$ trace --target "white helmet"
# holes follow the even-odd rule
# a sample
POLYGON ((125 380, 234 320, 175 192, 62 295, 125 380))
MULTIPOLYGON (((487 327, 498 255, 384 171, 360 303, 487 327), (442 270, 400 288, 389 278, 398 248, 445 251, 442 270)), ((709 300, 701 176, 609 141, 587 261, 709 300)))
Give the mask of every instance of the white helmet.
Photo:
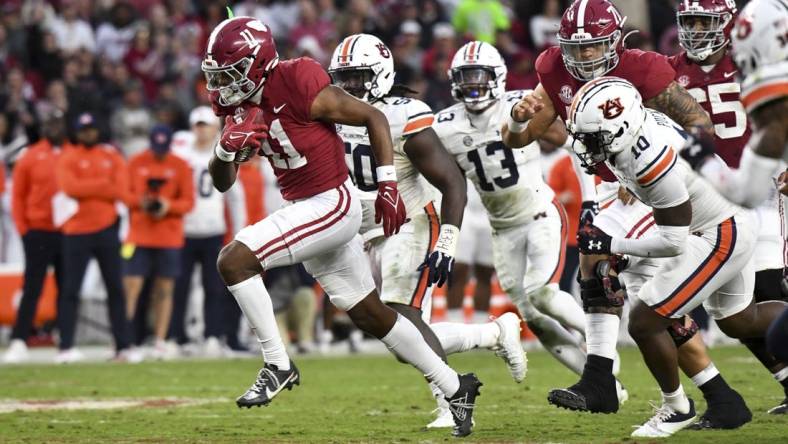
POLYGON ((365 34, 356 34, 345 38, 334 50, 329 68, 329 73, 334 84, 342 88, 349 93, 363 100, 371 102, 381 98, 388 94, 394 83, 395 76, 393 58, 391 51, 382 41, 373 35, 365 34))
POLYGON ((466 107, 471 110, 480 110, 486 108, 494 101, 502 97, 505 91, 505 84, 507 69, 502 57, 496 48, 487 43, 479 41, 472 41, 461 47, 454 55, 448 75, 452 83, 452 95, 456 100, 464 102, 466 107))
POLYGON ((761 67, 788 62, 788 45, 785 40, 788 33, 788 0, 753 0, 745 6, 737 18, 732 35, 732 51, 734 60, 743 76, 748 77, 761 67))
POLYGON ((588 82, 577 92, 570 108, 567 129, 573 137, 572 148, 585 167, 589 168, 606 160, 609 154, 616 154, 633 145, 637 138, 646 116, 640 93, 631 83, 621 78, 605 76, 588 82))

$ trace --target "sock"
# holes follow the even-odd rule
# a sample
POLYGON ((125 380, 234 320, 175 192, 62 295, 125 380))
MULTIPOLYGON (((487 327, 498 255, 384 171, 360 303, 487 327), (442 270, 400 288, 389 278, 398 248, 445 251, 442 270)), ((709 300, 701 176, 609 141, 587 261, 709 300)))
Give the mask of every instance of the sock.
POLYGON ((702 387, 708 382, 720 374, 713 362, 709 364, 709 365, 691 378, 696 387, 703 389, 702 387))
POLYGON ((381 340, 394 354, 415 367, 421 371, 429 381, 437 385, 447 398, 453 396, 459 389, 459 375, 445 363, 441 359, 426 343, 418 330, 409 320, 398 314, 395 324, 387 334, 381 340))
POLYGON ((493 322, 489 322, 482 324, 467 324, 442 322, 444 323, 439 323, 431 324, 430 327, 439 339, 442 347, 447 354, 451 354, 460 352, 464 352, 478 347, 483 348, 489 348, 495 345, 500 335, 500 330, 497 324, 493 322))
POLYGON ((261 276, 257 275, 242 282, 229 287, 228 288, 235 298, 261 346, 264 360, 267 364, 274 365, 280 370, 290 370, 290 359, 280 336, 274 313, 271 299, 265 287, 261 276))
POLYGON ((788 394, 788 367, 786 367, 773 374, 773 377, 783 386, 787 394, 788 394))
POLYGON ((663 403, 670 406, 674 411, 681 413, 688 413, 690 406, 689 401, 683 389, 683 386, 680 384, 677 390, 671 393, 662 392, 663 403))
POLYGON ((587 358, 587 366, 597 369, 607 374, 612 374, 613 364, 613 359, 591 354, 589 354, 587 358))
POLYGON ((620 320, 618 316, 613 314, 593 313, 586 314, 587 326, 586 334, 587 350, 588 354, 592 354, 614 360, 616 356, 616 347, 618 336, 620 320))
POLYGON ((436 401, 438 409, 448 409, 448 402, 447 402, 444 394, 438 386, 430 381, 429 386, 432 392, 432 396, 436 401))
POLYGON ((448 309, 446 313, 446 320, 449 322, 464 322, 464 316, 463 311, 462 309, 458 309, 454 308, 456 309, 448 309))

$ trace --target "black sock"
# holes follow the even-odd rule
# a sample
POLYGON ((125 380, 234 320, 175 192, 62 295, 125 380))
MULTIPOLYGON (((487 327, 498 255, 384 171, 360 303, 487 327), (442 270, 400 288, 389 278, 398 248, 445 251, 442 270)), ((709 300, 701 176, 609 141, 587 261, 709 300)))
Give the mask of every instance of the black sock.
POLYGON ((723 393, 732 391, 731 387, 727 383, 724 379, 720 373, 705 383, 698 387, 702 392, 706 399, 723 393))
POLYGON ((598 372, 603 372, 606 374, 612 374, 613 364, 613 360, 608 358, 592 354, 588 354, 587 357, 586 367, 593 369, 598 372))

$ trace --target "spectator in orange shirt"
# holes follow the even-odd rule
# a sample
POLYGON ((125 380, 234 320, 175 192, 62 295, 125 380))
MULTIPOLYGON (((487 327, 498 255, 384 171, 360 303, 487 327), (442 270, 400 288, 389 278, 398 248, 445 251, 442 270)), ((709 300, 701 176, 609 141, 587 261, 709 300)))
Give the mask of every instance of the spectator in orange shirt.
POLYGON ((154 278, 152 296, 155 319, 154 329, 155 343, 153 353, 153 358, 164 358, 167 352, 165 341, 172 311, 172 298, 175 280, 181 273, 181 249, 184 244, 184 216, 194 205, 194 188, 191 169, 184 160, 170 152, 173 131, 165 125, 155 125, 150 134, 150 148, 132 157, 129 163, 129 186, 125 199, 130 211, 130 228, 122 253, 126 260, 124 284, 127 298, 127 315, 130 320, 134 317, 138 298, 146 277, 154 278))
POLYGON ((61 248, 62 238, 60 231, 53 222, 52 199, 57 191, 56 176, 56 166, 66 134, 63 112, 56 110, 47 117, 42 123, 43 138, 27 148, 17 161, 13 173, 13 193, 11 197, 12 215, 17 231, 22 238, 25 260, 23 289, 9 348, 4 356, 3 361, 7 363, 15 363, 27 360, 27 352, 26 341, 29 335, 49 265, 54 265, 56 280, 60 282, 62 266, 61 248))
POLYGON ((565 208, 568 216, 569 228, 567 232, 567 250, 565 267, 559 283, 560 289, 571 294, 579 262, 579 251, 577 247, 576 234, 579 228, 580 212, 582 200, 580 184, 572 164, 571 155, 565 155, 555 162, 548 175, 548 184, 554 191, 557 199, 565 208))
POLYGON ((138 362, 141 358, 140 354, 131 347, 130 331, 124 308, 124 292, 122 282, 122 263, 120 255, 119 228, 116 202, 123 199, 127 185, 127 175, 125 161, 114 147, 99 143, 99 132, 95 117, 88 112, 78 116, 75 127, 77 144, 66 146, 61 155, 56 168, 57 186, 68 196, 76 201, 74 211, 62 226, 63 240, 63 279, 58 301, 58 325, 60 332, 60 351, 55 361, 65 363, 81 360, 82 354, 73 346, 80 290, 89 260, 93 257, 97 259, 107 291, 109 317, 116 350, 115 359, 119 361, 138 362))

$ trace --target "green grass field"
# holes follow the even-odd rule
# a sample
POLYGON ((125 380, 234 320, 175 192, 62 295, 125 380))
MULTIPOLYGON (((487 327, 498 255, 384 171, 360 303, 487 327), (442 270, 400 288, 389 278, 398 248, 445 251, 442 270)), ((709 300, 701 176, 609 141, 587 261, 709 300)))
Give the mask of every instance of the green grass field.
MULTIPOLYGON (((291 392, 285 392, 266 408, 238 410, 233 401, 251 382, 258 368, 257 360, 166 362, 135 365, 101 364, 3 367, 0 371, 0 400, 5 404, 14 401, 97 400, 146 398, 150 401, 144 406, 106 410, 59 410, 0 413, 0 442, 106 442, 110 441, 179 442, 453 442, 449 430, 424 430, 434 406, 427 386, 417 372, 387 356, 357 356, 332 358, 298 358, 303 384, 291 392), (177 406, 154 400, 163 398, 203 399, 205 403, 189 406, 177 406)), ((546 403, 548 389, 572 384, 576 378, 544 352, 529 353, 529 371, 525 383, 515 385, 501 361, 488 351, 453 356, 450 363, 460 371, 475 371, 485 385, 477 402, 476 427, 466 442, 631 442, 631 427, 652 416, 648 400, 659 400, 659 394, 636 349, 623 350, 622 380, 630 391, 630 400, 617 415, 580 414, 556 408, 546 403)), ((682 431, 669 442, 760 443, 785 441, 788 434, 788 418, 764 413, 784 397, 780 387, 742 347, 714 349, 711 356, 731 384, 743 394, 754 414, 754 421, 740 430, 723 432, 682 431)), ((699 392, 685 379, 683 383, 702 411, 706 406, 699 392)))

